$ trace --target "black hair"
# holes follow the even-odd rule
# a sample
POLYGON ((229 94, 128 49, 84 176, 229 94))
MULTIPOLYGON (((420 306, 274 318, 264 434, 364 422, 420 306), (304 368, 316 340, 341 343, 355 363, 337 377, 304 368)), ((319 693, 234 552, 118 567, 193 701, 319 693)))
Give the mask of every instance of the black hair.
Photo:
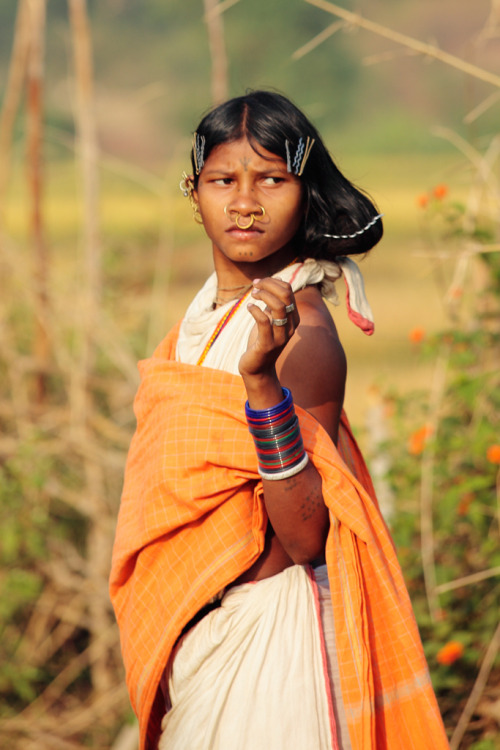
MULTIPOLYGON (((201 121, 195 133, 204 138, 203 156, 205 161, 213 149, 219 145, 247 137, 257 154, 259 146, 287 161, 286 140, 289 144, 292 159, 301 137, 304 143, 308 137, 315 141, 300 179, 303 185, 305 201, 305 215, 297 239, 304 246, 301 255, 320 259, 333 259, 337 256, 366 253, 381 239, 384 230, 380 218, 357 236, 333 239, 324 235, 351 235, 363 229, 377 216, 378 212, 372 201, 359 189, 349 182, 335 164, 316 129, 299 109, 283 95, 267 91, 253 91, 245 95, 231 99, 210 111, 201 121)), ((196 187, 197 178, 193 151, 191 157, 196 187)))

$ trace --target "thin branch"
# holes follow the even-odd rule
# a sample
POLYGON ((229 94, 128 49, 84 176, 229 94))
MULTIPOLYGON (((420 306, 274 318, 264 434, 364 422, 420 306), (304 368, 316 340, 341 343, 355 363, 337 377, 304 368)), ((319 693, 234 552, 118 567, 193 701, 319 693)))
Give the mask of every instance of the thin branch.
MULTIPOLYGON (((484 171, 485 173, 485 157, 466 140, 453 130, 449 128, 439 126, 432 129, 432 134, 447 140, 455 146, 471 163, 476 169, 479 175, 485 180, 484 171)), ((491 178, 491 168, 487 170, 487 176, 491 178)), ((491 186, 496 188, 496 183, 491 186)))
POLYGON ((212 86, 212 101, 214 105, 222 103, 227 98, 228 88, 227 61, 225 47, 222 14, 217 11, 218 5, 217 0, 204 0, 205 12, 205 20, 207 27, 212 65, 211 88, 212 86))
POLYGON ((500 575, 500 566, 498 566, 493 568, 475 573, 470 575, 459 578, 447 583, 436 586, 436 593, 440 594, 466 586, 474 584, 492 577, 500 575))
POLYGON ((362 64, 366 67, 384 62, 391 62, 406 56, 416 56, 417 54, 415 51, 407 49, 403 50, 394 50, 396 49, 370 55, 367 56, 362 59, 362 64))
POLYGON ((475 107, 465 116, 463 120, 465 124, 470 124, 476 120, 489 109, 497 103, 500 99, 500 92, 494 92, 486 98, 479 104, 475 107))
POLYGON ((500 622, 486 652, 477 677, 471 692, 450 741, 450 750, 458 750, 460 744, 486 685, 500 647, 500 622))
POLYGON ((306 44, 301 47, 292 54, 292 60, 298 60, 314 49, 331 36, 346 25, 344 21, 335 21, 306 44))
POLYGON ((498 202, 499 186, 494 170, 494 166, 500 153, 500 137, 496 136, 491 141, 484 155, 477 151, 464 139, 452 130, 445 128, 435 128, 433 132, 436 136, 445 138, 464 154, 476 169, 476 178, 470 189, 463 221, 463 226, 466 232, 471 233, 475 230, 480 212, 488 207, 488 203, 483 193, 483 186, 488 187, 490 196, 494 202, 490 209, 492 221, 496 222, 498 213, 498 202))
POLYGON ((77 679, 83 669, 89 666, 108 651, 115 644, 117 637, 116 627, 113 625, 99 635, 98 641, 87 648, 72 659, 43 690, 34 700, 15 717, 5 721, 6 726, 23 718, 33 718, 40 712, 47 714, 49 709, 60 697, 72 682, 77 679), (96 651, 96 644, 100 648, 96 651))
POLYGON ((95 354, 93 342, 95 329, 97 324, 97 314, 101 296, 101 250, 100 246, 98 150, 93 100, 93 73, 90 31, 85 0, 69 0, 69 5, 74 55, 76 95, 76 116, 80 154, 80 163, 82 174, 84 212, 83 237, 85 266, 84 297, 82 315, 82 342, 81 363, 76 373, 73 394, 73 411, 75 426, 82 428, 87 410, 87 386, 95 354))
POLYGON ((9 67, 8 76, 4 92, 3 106, 0 115, 0 223, 2 223, 6 192, 10 170, 13 130, 22 94, 28 59, 30 31, 29 10, 28 0, 19 0, 14 36, 14 40, 9 67))
POLYGON ((136 750, 139 746, 139 732, 138 725, 135 721, 133 725, 125 725, 121 730, 111 746, 110 750, 136 750))
MULTIPOLYGON (((420 250, 411 254, 417 257, 425 257, 434 258, 442 260, 452 259, 456 259, 456 251, 454 250, 449 251, 445 250, 441 250, 437 251, 433 250, 428 251, 426 250, 420 250)), ((500 244, 483 245, 479 245, 468 248, 463 251, 462 255, 466 256, 470 256, 500 252, 500 244)))
POLYGON ((231 7, 236 4, 240 0, 224 0, 216 4, 205 12, 205 21, 208 22, 214 17, 220 15, 226 11, 231 7))
POLYGON ((500 532, 500 467, 496 477, 496 516, 500 532))
POLYGON ((353 25, 359 27, 414 50, 420 54, 438 60, 467 74, 500 88, 500 76, 473 65, 449 53, 443 51, 436 46, 413 38, 366 19, 339 6, 325 0, 306 0, 304 1, 341 18, 353 25))
POLYGON ((36 324, 33 352, 38 368, 36 375, 36 401, 39 406, 46 398, 47 373, 50 353, 49 336, 43 321, 47 319, 49 306, 48 291, 48 254, 44 234, 43 199, 43 156, 42 152, 43 130, 43 110, 44 46, 46 14, 46 0, 28 0, 30 34, 27 73, 27 163, 30 217, 30 229, 34 266, 36 324))
MULTIPOLYGON (((425 445, 422 459, 420 505, 421 547, 421 553, 425 587, 429 610, 432 621, 436 622, 439 605, 436 581, 435 558, 435 547, 433 517, 433 503, 435 448, 435 440, 425 445)), ((430 425, 435 436, 438 428, 439 420, 439 412, 444 394, 446 379, 446 372, 450 354, 450 344, 443 344, 436 361, 431 387, 429 411, 430 415, 430 425)))

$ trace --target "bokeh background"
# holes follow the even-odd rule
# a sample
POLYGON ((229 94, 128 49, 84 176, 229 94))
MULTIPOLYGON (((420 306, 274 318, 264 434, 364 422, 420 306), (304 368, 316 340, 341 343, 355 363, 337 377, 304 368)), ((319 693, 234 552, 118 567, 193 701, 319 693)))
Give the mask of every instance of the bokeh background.
POLYGON ((124 686, 117 637, 106 584, 125 456, 134 425, 132 402, 138 380, 136 361, 150 354, 211 271, 211 251, 178 188, 182 170, 188 168, 191 133, 212 102, 255 88, 271 88, 290 96, 316 124, 339 166, 352 181, 368 191, 384 214, 385 238, 362 262, 367 292, 376 320, 376 334, 369 339, 347 321, 344 299, 333 312, 350 363, 345 405, 376 477, 384 510, 393 528, 453 747, 499 748, 498 589, 499 458, 498 399, 498 271, 483 260, 498 258, 500 70, 500 6, 497 0, 360 0, 337 6, 321 0, 142 1, 11 0, 0 5, 0 362, 1 368, 0 439, 1 587, 0 746, 7 748, 134 748, 136 733, 124 686), (462 409, 450 394, 462 393, 446 371, 468 373, 463 399, 487 399, 479 414, 470 404, 462 409), (455 539, 457 513, 467 502, 483 509, 455 539), (447 590, 450 581, 482 574, 484 582, 470 611, 470 582, 447 590), (440 334, 452 331, 451 346, 474 354, 467 360, 454 360, 440 334), (439 550, 456 542, 459 562, 441 559, 439 550), (446 450, 451 437, 464 433, 452 461, 446 450), (458 643, 454 658, 437 659, 448 643, 458 643), (451 492, 442 524, 435 510, 451 492), (470 449, 482 457, 467 467, 464 456, 470 449), (444 403, 459 422, 445 423, 444 403))

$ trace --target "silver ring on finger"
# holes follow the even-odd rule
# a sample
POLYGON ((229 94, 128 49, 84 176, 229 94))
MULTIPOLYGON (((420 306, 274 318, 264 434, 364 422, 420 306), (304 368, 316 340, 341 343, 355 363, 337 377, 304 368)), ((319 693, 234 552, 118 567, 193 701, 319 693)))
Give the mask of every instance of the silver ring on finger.
POLYGON ((277 327, 284 326, 287 324, 288 318, 286 317, 284 318, 278 319, 274 319, 274 317, 271 321, 272 325, 277 326, 277 327))
POLYGON ((295 305, 293 302, 288 305, 285 306, 285 311, 288 313, 290 313, 294 311, 295 309, 295 305))

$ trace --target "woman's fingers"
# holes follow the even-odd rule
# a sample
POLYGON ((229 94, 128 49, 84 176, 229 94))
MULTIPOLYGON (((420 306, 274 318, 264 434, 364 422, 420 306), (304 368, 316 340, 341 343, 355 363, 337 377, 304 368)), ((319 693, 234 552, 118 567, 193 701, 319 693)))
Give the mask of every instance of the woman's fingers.
POLYGON ((255 321, 256 325, 249 338, 248 347, 245 353, 240 360, 239 368, 242 375, 251 375, 260 374, 274 370, 277 359, 293 335, 300 321, 293 292, 289 284, 280 280, 272 278, 254 280, 254 287, 252 291, 252 296, 255 301, 259 300, 265 304, 265 309, 254 303, 249 303, 248 309, 255 321))
POLYGON ((273 328, 278 329, 274 332, 279 334, 280 339, 285 332, 289 337, 300 323, 300 318, 296 307, 294 295, 290 285, 282 280, 272 278, 255 280, 252 292, 252 298, 260 300, 266 304, 266 312, 273 328))

